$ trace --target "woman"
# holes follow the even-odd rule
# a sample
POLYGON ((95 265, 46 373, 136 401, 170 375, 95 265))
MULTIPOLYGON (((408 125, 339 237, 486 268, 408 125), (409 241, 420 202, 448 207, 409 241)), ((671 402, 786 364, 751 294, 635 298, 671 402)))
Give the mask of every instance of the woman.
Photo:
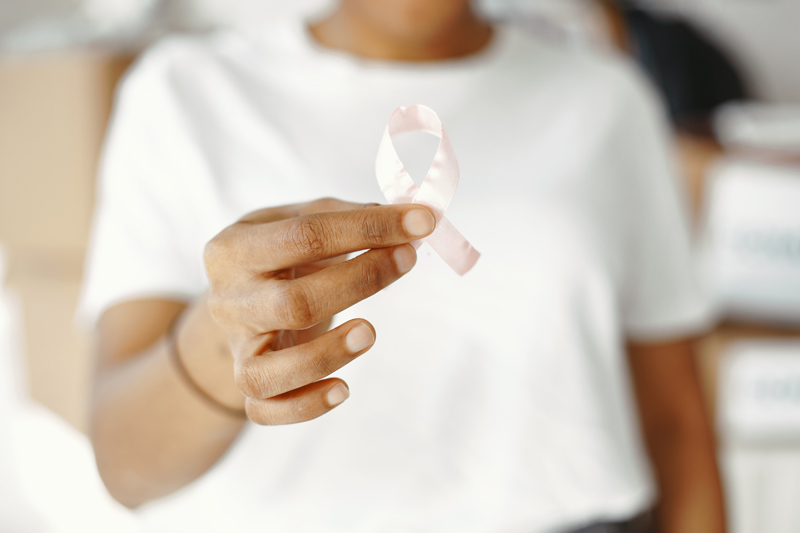
POLYGON ((722 504, 710 430, 703 412, 688 339, 706 324, 707 309, 691 283, 688 242, 660 116, 642 83, 620 61, 549 48, 508 27, 492 28, 475 16, 467 0, 343 0, 329 17, 314 25, 274 24, 256 35, 167 42, 144 56, 121 90, 102 168, 102 185, 83 308, 98 320, 98 368, 92 414, 92 437, 101 474, 113 496, 131 508, 170 494, 143 513, 148 526, 205 530, 257 526, 279 531, 569 531, 587 527, 632 527, 655 503, 663 532, 724 531, 722 504), (372 168, 378 140, 394 107, 422 102, 439 112, 457 153, 463 178, 446 215, 483 255, 474 270, 461 279, 425 246, 417 253, 408 243, 435 230, 432 215, 420 205, 383 206, 372 168), (654 470, 652 478, 640 437, 640 428, 654 470), (342 254, 369 250, 344 263, 342 254), (325 333, 334 314, 338 326, 325 333))

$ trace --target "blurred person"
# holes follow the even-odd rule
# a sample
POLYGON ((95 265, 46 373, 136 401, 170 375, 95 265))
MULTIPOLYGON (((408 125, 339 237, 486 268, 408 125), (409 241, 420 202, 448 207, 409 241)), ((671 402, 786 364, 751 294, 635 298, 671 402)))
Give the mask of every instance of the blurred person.
POLYGON ((708 306, 693 281, 688 230, 662 115, 654 95, 625 61, 545 44, 509 25, 493 27, 476 16, 467 0, 342 0, 329 17, 307 26, 304 21, 274 23, 253 34, 227 33, 204 39, 171 39, 141 58, 120 89, 101 169, 101 186, 82 304, 84 316, 97 322, 97 360, 91 434, 99 469, 111 495, 129 507, 139 507, 149 529, 213 531, 257 526, 279 531, 724 531, 724 511, 711 434, 693 365, 691 339, 709 324, 708 306), (373 167, 377 142, 395 106, 423 102, 439 113, 457 152, 463 179, 446 215, 483 254, 474 270, 460 279, 426 245, 417 252, 407 244, 434 231, 433 215, 421 205, 381 205, 373 167))

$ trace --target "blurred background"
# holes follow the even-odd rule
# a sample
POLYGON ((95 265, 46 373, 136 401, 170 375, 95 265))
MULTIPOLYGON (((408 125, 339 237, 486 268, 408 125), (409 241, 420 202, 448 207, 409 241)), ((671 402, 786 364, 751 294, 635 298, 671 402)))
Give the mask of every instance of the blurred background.
MULTIPOLYGON (((720 432, 719 452, 728 496, 732 530, 739 533, 800 532, 800 508, 794 499, 800 492, 800 68, 800 2, 796 0, 659 0, 631 2, 580 0, 482 0, 477 4, 490 18, 513 21, 544 37, 576 46, 619 50, 641 66, 661 95, 674 125, 677 153, 684 172, 697 238, 698 262, 717 302, 720 326, 702 341, 699 357, 710 412, 720 432)), ((117 82, 140 52, 153 41, 174 32, 206 32, 228 27, 251 29, 272 17, 322 13, 331 3, 325 0, 5 0, 0 5, 0 502, 0 531, 87 531, 87 515, 98 531, 126 531, 135 528, 132 516, 107 495, 97 475, 85 431, 91 362, 91 338, 73 319, 93 205, 95 168, 117 82)))

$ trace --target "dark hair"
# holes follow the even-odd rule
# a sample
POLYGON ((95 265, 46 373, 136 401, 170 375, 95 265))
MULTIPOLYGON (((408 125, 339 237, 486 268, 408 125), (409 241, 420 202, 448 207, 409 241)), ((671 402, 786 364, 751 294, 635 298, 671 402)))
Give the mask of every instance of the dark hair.
POLYGON ((662 94, 673 122, 679 127, 694 129, 705 127, 711 114, 716 107, 728 101, 748 98, 750 93, 739 68, 724 49, 688 21, 659 15, 622 1, 617 3, 626 22, 634 56, 662 94))

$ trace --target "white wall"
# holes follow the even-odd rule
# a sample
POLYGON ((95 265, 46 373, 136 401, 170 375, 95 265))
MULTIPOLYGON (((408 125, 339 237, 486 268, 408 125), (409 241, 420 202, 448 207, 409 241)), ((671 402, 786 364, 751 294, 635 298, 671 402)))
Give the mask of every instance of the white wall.
POLYGON ((67 14, 77 8, 82 0, 0 0, 0 33, 13 28, 22 23, 27 22, 37 17, 46 16, 58 16, 67 14))

